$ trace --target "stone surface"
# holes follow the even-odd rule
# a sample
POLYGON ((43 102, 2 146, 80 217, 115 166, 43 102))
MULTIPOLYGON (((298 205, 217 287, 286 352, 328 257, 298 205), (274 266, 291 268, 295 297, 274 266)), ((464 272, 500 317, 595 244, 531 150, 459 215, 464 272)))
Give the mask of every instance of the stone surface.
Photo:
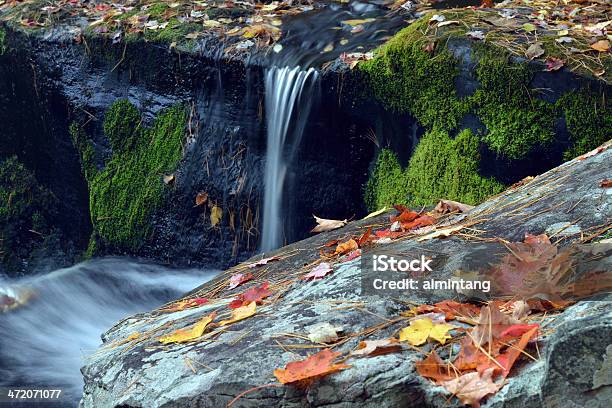
MULTIPOLYGON (((282 259, 257 269, 249 269, 243 264, 228 270, 192 293, 215 298, 209 305, 170 314, 154 311, 131 317, 117 324, 103 335, 104 345, 88 359, 82 370, 86 382, 81 407, 223 407, 239 394, 254 387, 275 383, 274 369, 316 352, 317 348, 286 348, 287 344, 313 345, 308 340, 285 336, 292 333, 307 336, 309 326, 325 322, 342 327, 349 333, 359 333, 371 327, 386 323, 370 337, 364 333, 336 347, 337 351, 348 352, 356 347, 359 340, 392 337, 406 322, 393 321, 409 302, 437 301, 458 296, 444 291, 434 292, 427 298, 417 293, 403 293, 395 298, 362 293, 360 259, 335 264, 333 273, 314 283, 298 279, 310 269, 306 265, 319 258, 321 245, 333 238, 341 239, 364 232, 365 226, 387 222, 387 214, 377 218, 353 222, 338 230, 318 235, 278 250, 282 259), (230 326, 216 337, 182 345, 160 346, 157 337, 166 332, 189 325, 215 309, 223 317, 228 314, 227 303, 234 296, 253 284, 268 280, 279 298, 260 307, 255 316, 230 326), (227 278, 240 270, 254 272, 256 280, 232 291, 227 289, 227 278), (134 332, 145 333, 140 342, 116 346, 134 332)), ((546 322, 538 347, 539 358, 534 362, 526 360, 516 365, 503 389, 485 402, 484 407, 552 407, 605 406, 610 399, 608 378, 612 308, 606 299, 578 302, 546 322)), ((612 222, 612 190, 599 187, 600 180, 607 177, 612 156, 612 148, 584 160, 573 160, 538 177, 525 185, 513 188, 450 221, 466 223, 481 220, 476 226, 482 238, 499 237, 509 241, 522 241, 525 233, 542 234, 553 224, 573 223, 584 233, 565 237, 561 246, 573 241, 601 239, 589 236, 612 222)), ((269 386, 249 393, 235 402, 234 407, 353 407, 446 407, 459 405, 442 388, 434 386, 415 372, 414 364, 422 355, 408 348, 401 353, 347 360, 352 367, 321 379, 305 390, 289 386, 269 386)), ((430 276, 438 278, 449 277, 474 254, 495 250, 494 243, 451 237, 420 242, 406 239, 384 245, 385 249, 399 254, 422 253, 446 253, 446 262, 430 276)))

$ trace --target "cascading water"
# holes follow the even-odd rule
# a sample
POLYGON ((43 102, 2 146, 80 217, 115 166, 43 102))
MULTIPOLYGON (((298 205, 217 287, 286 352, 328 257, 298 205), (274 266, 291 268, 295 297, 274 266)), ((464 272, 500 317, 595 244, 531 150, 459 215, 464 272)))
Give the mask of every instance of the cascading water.
POLYGON ((22 306, 0 314, 0 388, 13 386, 64 389, 64 399, 60 406, 75 406, 82 393, 83 380, 80 370, 86 356, 94 352, 100 344, 100 335, 122 318, 157 307, 195 288, 213 277, 216 273, 211 271, 187 270, 180 271, 123 259, 112 258, 95 260, 40 276, 9 280, 0 278, 0 299, 6 307, 7 300, 16 298, 24 302, 22 306))
POLYGON ((267 149, 264 181, 265 185, 263 227, 261 250, 266 251, 275 249, 283 244, 283 223, 282 210, 283 186, 287 170, 287 164, 291 161, 295 148, 299 145, 312 103, 311 89, 318 76, 317 70, 311 68, 304 70, 299 67, 287 67, 282 68, 272 67, 266 72, 265 87, 265 103, 267 123, 267 149))

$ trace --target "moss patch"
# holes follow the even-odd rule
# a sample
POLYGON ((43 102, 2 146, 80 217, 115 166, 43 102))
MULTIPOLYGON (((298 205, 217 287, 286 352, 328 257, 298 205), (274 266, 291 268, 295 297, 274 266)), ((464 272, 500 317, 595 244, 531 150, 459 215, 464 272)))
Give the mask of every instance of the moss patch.
POLYGON ((395 204, 407 204, 413 206, 430 205, 442 198, 452 199, 469 204, 478 204, 488 197, 503 190, 505 186, 493 179, 480 176, 478 172, 480 159, 478 137, 469 130, 462 131, 455 139, 451 139, 445 131, 434 130, 427 133, 420 141, 406 169, 402 170, 395 154, 385 148, 380 154, 371 177, 366 186, 366 205, 372 210, 395 204))
POLYGON ((90 142, 79 137, 74 138, 75 144, 81 155, 84 172, 88 181, 90 193, 90 212, 94 229, 93 238, 87 253, 91 256, 103 248, 125 251, 137 250, 152 233, 151 216, 163 203, 167 188, 162 181, 163 175, 174 171, 182 155, 182 143, 185 135, 186 113, 183 106, 175 106, 159 114, 150 128, 142 127, 140 114, 136 108, 126 100, 119 100, 110 107, 105 116, 104 129, 113 150, 112 156, 102 171, 96 171, 92 156, 93 148, 90 142))
POLYGON ((0 55, 3 55, 6 51, 7 48, 6 43, 6 31, 2 28, 0 26, 0 55))
POLYGON ((0 162, 0 261, 7 270, 21 270, 20 260, 28 259, 34 250, 43 246, 46 239, 59 232, 53 226, 53 220, 57 213, 58 199, 48 190, 40 185, 32 173, 21 164, 14 156, 0 162))
POLYGON ((402 30, 378 50, 374 59, 359 64, 359 68, 368 74, 369 85, 375 97, 387 107, 397 112, 412 114, 425 127, 453 130, 469 109, 469 104, 457 97, 454 82, 458 72, 456 60, 448 50, 442 49, 431 54, 422 49, 430 42, 424 34, 427 27, 428 18, 424 18, 402 30))
POLYGON ((566 94, 557 102, 558 107, 562 110, 565 118, 567 128, 570 134, 572 144, 564 154, 564 159, 569 160, 596 148, 608 140, 612 137, 612 105, 610 101, 603 92, 599 94, 593 92, 585 88, 580 91, 566 94))
POLYGON ((555 135, 554 128, 556 113, 555 106, 537 98, 529 87, 534 73, 527 63, 515 63, 510 60, 510 55, 495 49, 490 49, 483 46, 478 51, 478 65, 476 69, 476 75, 480 85, 471 99, 476 113, 488 129, 482 140, 494 151, 510 159, 518 159, 523 158, 536 147, 544 146, 552 141, 555 135))

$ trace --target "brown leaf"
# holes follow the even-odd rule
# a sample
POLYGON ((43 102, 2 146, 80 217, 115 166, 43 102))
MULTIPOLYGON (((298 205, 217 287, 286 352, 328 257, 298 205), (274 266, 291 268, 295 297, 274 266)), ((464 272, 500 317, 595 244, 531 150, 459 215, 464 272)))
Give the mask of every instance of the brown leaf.
POLYGON ((357 350, 353 351, 350 355, 357 356, 367 356, 372 357, 389 353, 401 351, 402 348, 397 339, 391 338, 390 339, 374 340, 369 340, 361 341, 358 346, 357 350))
POLYGON ((541 43, 537 42, 535 43, 530 45, 526 51, 526 56, 531 60, 532 60, 543 55, 545 51, 542 47, 541 43))
POLYGON ((591 43, 591 48, 592 48, 600 52, 606 52, 610 50, 610 41, 608 40, 600 40, 596 42, 592 44, 591 43))
POLYGON ((605 179, 600 182, 600 187, 603 188, 608 188, 612 187, 612 179, 605 179))
POLYGON ((208 199, 208 193, 206 192, 200 192, 196 195, 195 200, 195 204, 196 206, 200 206, 206 203, 208 199))
POLYGON ((456 376, 451 369, 450 365, 443 362, 434 349, 425 359, 416 363, 416 369, 419 374, 424 377, 433 379, 438 384, 444 381, 447 381, 456 378, 456 376))
POLYGON ((456 201, 448 200, 440 200, 434 209, 434 212, 438 214, 445 214, 453 212, 463 213, 471 211, 474 207, 474 206, 461 203, 456 201))
POLYGON ((356 249, 358 249, 358 245, 356 241, 353 239, 348 240, 348 241, 341 243, 336 247, 335 254, 340 255, 350 252, 356 249))
POLYGON ((443 382, 440 384, 456 396, 464 404, 469 404, 474 408, 480 407, 480 400, 486 396, 497 392, 503 384, 502 383, 498 384, 494 383, 492 378, 494 369, 490 368, 483 373, 482 376, 477 372, 465 374, 455 379, 443 382))

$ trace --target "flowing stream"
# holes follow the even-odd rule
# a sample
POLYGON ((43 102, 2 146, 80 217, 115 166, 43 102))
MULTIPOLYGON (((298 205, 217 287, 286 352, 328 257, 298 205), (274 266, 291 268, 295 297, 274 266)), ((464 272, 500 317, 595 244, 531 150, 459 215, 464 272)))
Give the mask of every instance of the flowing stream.
POLYGON ((217 272, 196 270, 176 270, 126 259, 108 258, 90 261, 42 275, 12 280, 0 278, 0 299, 16 298, 23 302, 21 306, 0 314, 0 387, 21 386, 44 387, 64 390, 64 406, 75 406, 82 393, 83 380, 80 371, 84 358, 95 351, 101 343, 100 335, 116 322, 129 315, 150 310, 176 298, 212 278, 217 272))
POLYGON ((298 66, 281 68, 274 66, 266 71, 265 88, 265 102, 267 126, 267 149, 264 181, 265 185, 262 241, 261 246, 262 251, 268 251, 278 248, 284 243, 283 230, 283 188, 287 171, 287 166, 293 158, 295 151, 299 145, 308 117, 312 103, 312 89, 319 73, 313 68, 303 69, 298 66))

